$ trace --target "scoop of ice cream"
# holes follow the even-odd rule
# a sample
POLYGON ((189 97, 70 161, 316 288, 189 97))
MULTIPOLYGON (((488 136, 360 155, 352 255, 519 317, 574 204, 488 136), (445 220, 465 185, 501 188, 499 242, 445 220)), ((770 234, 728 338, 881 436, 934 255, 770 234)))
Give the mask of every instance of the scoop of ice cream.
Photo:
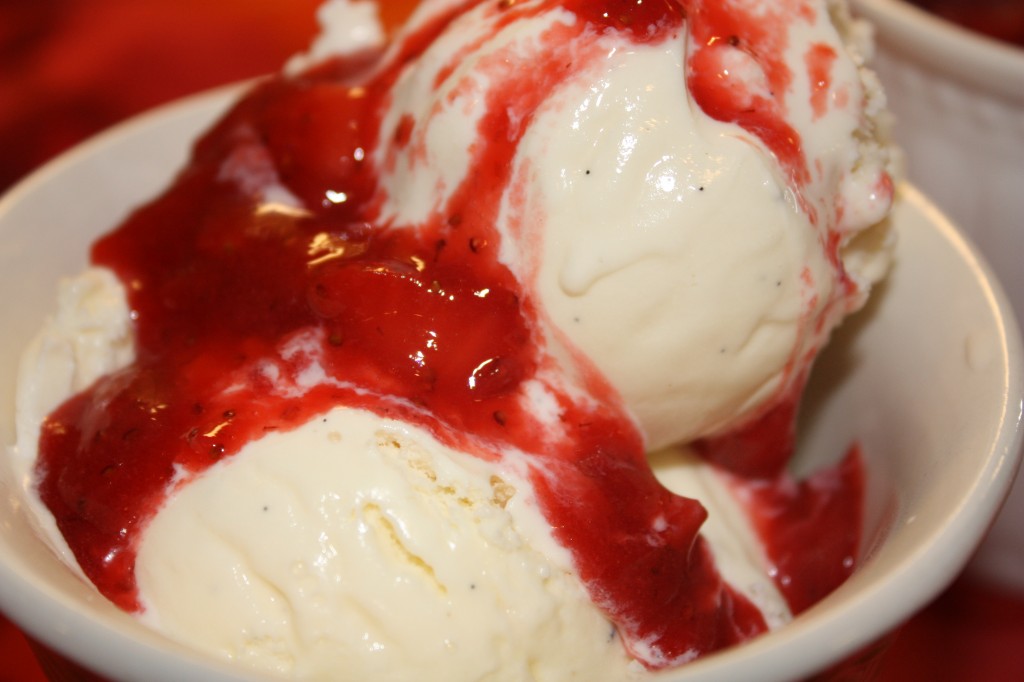
MULTIPOLYGON (((422 428, 357 409, 339 408, 294 430, 267 435, 194 479, 182 475, 146 530, 138 551, 135 571, 144 608, 140 618, 167 636, 255 671, 299 679, 550 680, 623 680, 644 677, 643 667, 628 655, 615 629, 586 593, 567 550, 558 543, 539 509, 522 460, 487 461, 445 446, 422 428)), ((18 394, 19 458, 26 472, 36 456, 36 434, 47 414, 74 391, 132 362, 130 319, 123 288, 109 271, 95 268, 61 283, 58 310, 24 356, 18 394)), ((651 460, 658 477, 672 492, 703 501, 710 514, 702 532, 711 544, 724 577, 761 609, 772 628, 789 621, 791 612, 766 573, 764 551, 736 501, 709 465, 675 451, 664 451, 651 460)), ((52 522, 44 524, 46 537, 74 566, 74 560, 52 522)))
POLYGON ((569 553, 554 541, 526 480, 504 464, 485 461, 445 447, 424 430, 362 411, 341 408, 286 434, 270 434, 179 490, 153 520, 140 547, 136 571, 148 618, 170 636, 255 669, 306 679, 322 679, 331 671, 345 671, 332 679, 513 680, 625 680, 643 669, 626 655, 613 627, 589 599, 573 569, 569 553))
MULTIPOLYGON (((885 171, 889 159, 875 120, 884 101, 871 75, 861 67, 860 38, 840 3, 806 2, 696 4, 690 10, 691 26, 656 41, 624 44, 620 34, 583 31, 570 47, 552 47, 553 38, 581 19, 558 3, 523 2, 516 6, 542 7, 512 22, 485 3, 457 17, 441 38, 401 75, 380 137, 391 140, 400 127, 412 131, 408 146, 381 145, 389 202, 386 210, 398 224, 418 225, 450 197, 489 130, 493 100, 504 97, 510 111, 527 110, 531 84, 557 80, 563 67, 574 73, 508 134, 522 135, 500 217, 502 259, 532 287, 559 343, 591 362, 617 388, 654 448, 721 433, 753 418, 791 391, 834 326, 864 301, 871 284, 887 267, 885 235, 857 236, 884 218, 892 195, 885 171), (770 113, 749 123, 726 107, 715 113, 700 96, 705 78, 727 79, 737 99, 770 113), (730 42, 715 30, 737 30, 730 42), (791 137, 781 143, 771 125, 791 137)), ((424 16, 451 3, 428 3, 424 16)))

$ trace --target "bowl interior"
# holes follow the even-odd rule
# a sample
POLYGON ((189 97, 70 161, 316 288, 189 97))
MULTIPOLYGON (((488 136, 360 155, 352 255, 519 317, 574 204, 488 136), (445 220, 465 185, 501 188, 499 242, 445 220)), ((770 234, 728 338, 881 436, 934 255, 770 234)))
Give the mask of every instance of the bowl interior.
MULTIPOLYGON (((798 466, 805 469, 840 457, 854 440, 861 441, 868 462, 869 492, 863 566, 846 585, 786 628, 664 676, 680 682, 737 679, 781 680, 805 676, 871 642, 923 605, 954 577, 982 536, 1006 492, 1017 460, 1022 389, 1020 340, 1003 295, 969 245, 922 196, 908 186, 894 218, 899 235, 896 269, 867 309, 844 325, 816 368, 803 416, 798 466)), ((158 191, 184 161, 191 138, 224 108, 232 93, 222 91, 180 103, 120 127, 33 175, 0 202, 0 285, 10 293, 0 303, 5 332, 0 339, 0 440, 7 449, 14 444, 14 388, 18 356, 54 305, 56 280, 85 266, 91 240, 117 223, 130 207, 158 191)), ((230 670, 164 640, 106 602, 40 542, 36 522, 24 494, 24 475, 11 457, 0 457, 0 607, 41 642, 111 679, 192 680, 234 679, 230 670)))

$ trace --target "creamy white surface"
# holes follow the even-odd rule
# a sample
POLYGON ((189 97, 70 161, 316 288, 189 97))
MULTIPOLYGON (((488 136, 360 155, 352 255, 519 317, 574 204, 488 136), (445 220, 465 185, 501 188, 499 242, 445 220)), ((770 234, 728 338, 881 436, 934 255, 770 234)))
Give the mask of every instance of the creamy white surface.
MULTIPOLYGON (((721 432, 755 415, 789 386, 841 318, 864 302, 869 285, 887 269, 888 254, 884 230, 856 239, 856 235, 882 219, 888 206, 881 180, 889 158, 876 121, 885 104, 874 78, 862 68, 863 32, 849 20, 842 2, 816 2, 816 21, 792 20, 787 55, 794 81, 785 96, 788 123, 801 135, 811 177, 800 201, 763 143, 736 125, 712 121, 692 100, 685 87, 686 34, 659 45, 636 45, 610 37, 583 36, 601 48, 583 51, 573 63, 574 76, 544 103, 523 137, 499 222, 502 258, 532 289, 553 327, 555 341, 581 353, 617 387, 654 448, 721 432), (812 108, 805 55, 816 44, 830 45, 837 53, 826 114, 818 116, 812 108), (839 275, 822 246, 831 227, 843 233, 845 265, 862 290, 845 300, 836 289, 839 275), (849 37, 849 50, 832 21, 833 16, 849 37)), ((575 16, 558 8, 504 28, 480 46, 467 49, 493 30, 487 5, 459 17, 445 35, 402 74, 380 137, 389 140, 404 117, 414 120, 412 142, 403 149, 386 148, 377 160, 393 199, 384 214, 399 224, 416 225, 429 218, 459 184, 483 130, 478 130, 488 92, 506 89, 517 59, 530 61, 547 48, 539 38, 555 23, 574 23, 575 16), (435 88, 451 54, 467 50, 451 73, 435 88)), ((737 72, 752 91, 763 86, 760 68, 737 49, 737 72)))
POLYGON ((447 449, 422 429, 357 410, 339 408, 287 434, 273 434, 247 446, 237 456, 209 470, 172 497, 148 528, 138 556, 137 575, 149 619, 168 635, 254 668, 308 679, 539 680, 621 680, 640 669, 629 661, 612 627, 589 600, 572 569, 567 551, 556 544, 527 483, 511 468, 447 449))

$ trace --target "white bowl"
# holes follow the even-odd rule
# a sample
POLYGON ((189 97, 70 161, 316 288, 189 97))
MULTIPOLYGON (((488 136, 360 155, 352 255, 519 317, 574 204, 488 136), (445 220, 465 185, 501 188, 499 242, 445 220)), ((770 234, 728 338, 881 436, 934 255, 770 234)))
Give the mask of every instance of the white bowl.
MULTIPOLYGON (((863 444, 870 474, 863 566, 839 590, 784 629, 664 675, 676 682, 753 679, 766 682, 804 677, 837 661, 878 639, 941 591, 958 572, 982 536, 1008 489, 1017 462, 1022 391, 1020 339, 1004 296, 971 247, 921 195, 907 187, 895 218, 899 234, 896 270, 866 311, 844 327, 816 369, 802 428, 800 467, 837 459, 856 438, 863 444)), ((66 156, 29 178, 0 202, 0 284, 7 293, 0 305, 5 332, 0 339, 0 441, 12 445, 14 376, 18 356, 53 305, 57 278, 82 269, 91 240, 118 222, 129 207, 158 191, 183 161, 190 141, 225 105, 230 93, 220 92, 187 101, 126 124, 66 156)), ((171 643, 112 606, 59 561, 40 540, 25 501, 24 482, 14 478, 8 461, 0 456, 0 607, 35 639, 95 672, 116 680, 236 680, 242 673, 171 643)))
MULTIPOLYGON (((899 0, 852 0, 855 9, 876 26, 878 53, 873 64, 887 90, 891 109, 896 116, 895 139, 906 151, 908 178, 934 200, 978 245, 1004 286, 1019 319, 1024 319, 1024 269, 1019 262, 1024 250, 1024 49, 968 31, 899 0)), ((1024 469, 1001 515, 971 566, 981 576, 1024 592, 1024 469)))

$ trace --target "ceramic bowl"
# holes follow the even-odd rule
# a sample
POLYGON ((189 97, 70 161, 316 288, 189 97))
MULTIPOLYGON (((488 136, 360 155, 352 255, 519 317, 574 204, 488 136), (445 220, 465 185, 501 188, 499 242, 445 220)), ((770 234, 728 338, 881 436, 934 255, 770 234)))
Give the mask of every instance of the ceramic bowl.
MULTIPOLYGON (((886 89, 895 120, 894 137, 905 150, 908 178, 922 189, 977 244, 1004 286, 1019 319, 1024 319, 1024 271, 1019 262, 1024 250, 1024 49, 973 33, 898 0, 852 0, 856 10, 876 26, 877 54, 873 63, 886 89)), ((1003 512, 969 568, 983 577, 1024 593, 1024 476, 1021 472, 1003 512)))
MULTIPOLYGON (((940 592, 960 570, 995 515, 1013 476, 1020 439, 1022 345, 1005 296, 974 249, 921 194, 905 186, 894 219, 899 238, 894 271, 867 309, 844 325, 815 370, 802 420, 798 467, 807 468, 837 459, 858 439, 866 455, 869 477, 862 566, 844 586, 789 625, 752 642, 663 675, 676 682, 752 679, 768 682, 806 677, 870 645, 940 592)), ((130 207, 155 193, 184 161, 191 138, 223 109, 232 93, 218 92, 175 105, 121 126, 36 173, 0 201, 0 287, 8 294, 0 299, 0 441, 8 449, 14 442, 13 408, 16 364, 20 353, 54 305, 56 279, 82 269, 91 240, 120 221, 130 207)), ((165 640, 104 600, 42 543, 26 495, 26 481, 15 473, 10 457, 0 456, 0 607, 34 639, 82 666, 112 680, 191 681, 208 682, 241 678, 243 673, 165 640)))

